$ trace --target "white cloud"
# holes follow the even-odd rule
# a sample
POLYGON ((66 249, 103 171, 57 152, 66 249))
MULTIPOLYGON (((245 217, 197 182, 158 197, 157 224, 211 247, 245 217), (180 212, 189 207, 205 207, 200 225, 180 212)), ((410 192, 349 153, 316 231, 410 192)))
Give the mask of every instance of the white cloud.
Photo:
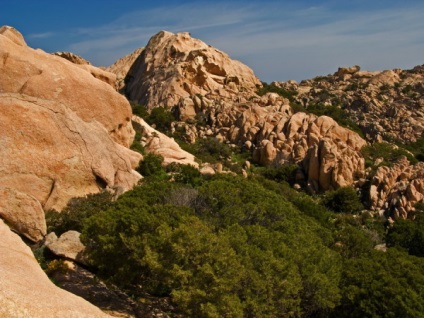
POLYGON ((26 37, 30 39, 43 39, 52 37, 56 34, 53 32, 45 32, 43 33, 38 33, 28 34, 26 37))

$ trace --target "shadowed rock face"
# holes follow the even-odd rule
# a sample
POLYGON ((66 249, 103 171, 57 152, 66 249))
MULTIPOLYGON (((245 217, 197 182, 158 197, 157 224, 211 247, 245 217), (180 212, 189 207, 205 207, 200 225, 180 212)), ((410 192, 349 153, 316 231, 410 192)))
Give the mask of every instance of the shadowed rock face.
POLYGON ((9 27, 1 27, 0 32, 0 124, 2 128, 2 137, 0 141, 0 196, 9 198, 2 202, 0 216, 20 233, 35 241, 41 239, 45 233, 44 210, 53 208, 59 210, 64 206, 70 198, 97 192, 104 187, 118 186, 129 190, 142 177, 134 170, 142 156, 126 148, 133 142, 134 134, 131 123, 131 109, 129 103, 108 84, 93 77, 91 73, 60 57, 29 48, 18 31, 9 27))
POLYGON ((97 318, 110 317, 83 299, 65 291, 54 285, 42 270, 33 255, 29 247, 25 245, 18 235, 12 233, 6 225, 0 219, 0 248, 1 252, 0 263, 0 317, 16 318, 21 317, 43 318, 48 317, 64 317, 97 318))

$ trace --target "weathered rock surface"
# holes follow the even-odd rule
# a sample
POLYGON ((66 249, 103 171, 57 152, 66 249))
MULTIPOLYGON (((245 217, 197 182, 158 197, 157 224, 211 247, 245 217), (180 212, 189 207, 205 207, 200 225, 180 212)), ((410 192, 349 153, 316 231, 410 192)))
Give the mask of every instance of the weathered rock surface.
POLYGON ((85 247, 80 240, 80 233, 76 231, 71 230, 64 233, 58 238, 54 232, 47 234, 44 244, 51 252, 58 256, 63 257, 67 259, 73 260, 81 264, 85 264, 86 262, 84 255, 85 247))
POLYGON ((73 63, 82 69, 85 70, 89 73, 94 77, 114 87, 115 87, 116 83, 116 76, 115 74, 94 66, 88 61, 81 57, 70 52, 56 52, 52 54, 58 56, 59 56, 73 63))
POLYGON ((113 141, 104 127, 97 121, 87 122, 82 120, 77 114, 62 103, 32 97, 20 94, 0 94, 0 121, 3 127, 0 152, 0 184, 31 196, 39 201, 44 210, 53 208, 59 210, 64 206, 70 198, 83 196, 88 193, 97 193, 101 187, 118 185, 128 189, 138 182, 140 176, 134 169, 142 156, 113 141))
POLYGON ((179 33, 175 34, 165 31, 161 31, 150 39, 146 47, 131 68, 128 74, 125 92, 130 100, 136 101, 151 109, 158 106, 174 106, 186 98, 197 94, 204 95, 210 92, 220 93, 222 95, 227 95, 233 92, 256 89, 256 85, 261 85, 260 81, 256 78, 251 69, 238 61, 231 60, 228 55, 212 47, 197 39, 192 38, 189 33, 179 33))
POLYGON ((18 31, 9 27, 1 27, 0 32, 0 124, 2 128, 2 137, 0 141, 0 186, 9 189, 6 196, 10 199, 3 202, 1 215, 16 229, 33 240, 38 240, 46 232, 41 220, 40 206, 45 210, 52 208, 60 210, 70 198, 96 192, 105 187, 119 186, 128 190, 142 177, 134 170, 142 156, 126 148, 132 143, 135 133, 131 124, 131 109, 129 103, 109 85, 95 78, 88 72, 60 57, 29 48, 18 31))
POLYGON ((41 241, 46 233, 46 224, 44 211, 39 201, 33 196, 20 192, 13 188, 0 187, 0 217, 4 220, 17 232, 33 241, 41 241))
POLYGON ((372 209, 376 210, 388 217, 396 218, 400 217, 404 218, 408 217, 408 212, 414 209, 415 203, 422 201, 424 197, 424 165, 423 161, 412 166, 405 157, 391 167, 382 166, 377 169, 375 176, 371 179, 370 196, 372 209))
POLYGON ((110 317, 94 306, 83 299, 59 288, 53 284, 42 270, 34 257, 32 252, 16 234, 12 233, 6 225, 0 219, 0 248, 1 252, 0 263, 0 317, 16 318, 25 317, 37 318, 54 317, 78 317, 85 318, 110 317))
POLYGON ((184 164, 188 164, 198 168, 199 166, 197 162, 195 162, 195 157, 191 154, 183 150, 173 139, 158 131, 153 128, 149 125, 141 118, 135 115, 132 118, 133 122, 137 123, 140 126, 142 138, 142 144, 148 152, 151 152, 163 156, 165 165, 172 163, 184 164))

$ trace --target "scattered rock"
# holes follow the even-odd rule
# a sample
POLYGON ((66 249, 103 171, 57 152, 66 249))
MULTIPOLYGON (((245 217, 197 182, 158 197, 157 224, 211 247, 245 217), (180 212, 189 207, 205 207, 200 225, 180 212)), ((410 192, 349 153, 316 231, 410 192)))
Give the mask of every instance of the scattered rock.
POLYGON ((47 234, 44 245, 53 253, 58 256, 71 260, 75 261, 81 264, 87 264, 84 254, 85 246, 81 243, 80 238, 80 233, 76 231, 71 230, 64 233, 58 238, 54 232, 47 234))

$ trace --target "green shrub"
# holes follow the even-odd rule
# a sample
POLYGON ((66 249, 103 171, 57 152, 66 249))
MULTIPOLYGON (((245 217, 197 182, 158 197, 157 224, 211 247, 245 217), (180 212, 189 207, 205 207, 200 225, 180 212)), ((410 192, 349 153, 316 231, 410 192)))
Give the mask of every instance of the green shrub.
POLYGON ((258 172, 263 176, 268 179, 278 182, 286 182, 292 185, 295 183, 296 172, 297 172, 299 168, 298 166, 293 164, 288 164, 290 165, 283 165, 276 167, 265 167, 257 169, 257 173, 258 172))
POLYGON ((424 216, 421 212, 416 215, 416 220, 403 219, 399 218, 395 222, 391 227, 389 227, 386 239, 387 246, 391 247, 395 247, 403 249, 411 255, 422 257, 424 257, 424 216))
POLYGON ((259 184, 239 177, 219 175, 204 183, 196 190, 187 188, 177 183, 149 183, 121 196, 111 208, 86 220, 82 239, 90 248, 89 257, 101 275, 108 277, 121 286, 142 285, 147 292, 160 296, 170 296, 177 307, 178 313, 192 317, 244 317, 309 316, 329 310, 337 305, 339 297, 340 259, 336 253, 323 244, 319 227, 312 219, 303 219, 295 207, 281 196, 266 189, 259 184))
POLYGON ((143 155, 145 155, 146 152, 145 149, 141 143, 141 139, 142 137, 141 132, 142 134, 142 128, 140 124, 134 121, 132 121, 132 125, 136 133, 135 134, 133 142, 131 146, 130 145, 130 149, 139 153, 143 155))
POLYGON ((262 96, 269 92, 276 93, 283 97, 287 98, 288 99, 292 102, 294 102, 295 96, 299 95, 298 94, 297 91, 292 91, 281 88, 274 85, 267 84, 266 82, 262 82, 262 87, 259 88, 256 93, 260 96, 262 96))
POLYGON ((131 108, 132 108, 132 112, 133 114, 138 116, 144 119, 148 117, 149 115, 148 111, 146 106, 142 105, 140 105, 136 102, 132 101, 134 102, 130 102, 131 108))
POLYGON ((368 167, 372 167, 374 163, 377 158, 384 158, 380 165, 391 166, 403 156, 404 156, 412 163, 418 162, 413 155, 404 149, 388 143, 382 142, 384 143, 375 143, 366 146, 362 148, 361 152, 365 159, 366 165, 368 167))
POLYGON ((345 213, 356 214, 363 210, 364 208, 357 193, 355 189, 351 187, 341 187, 339 189, 325 193, 323 197, 323 204, 329 209, 335 212, 340 213, 345 213))
POLYGON ((218 139, 211 137, 204 139, 198 138, 194 144, 181 144, 182 148, 187 151, 191 153, 196 157, 202 161, 212 163, 220 162, 231 157, 232 153, 230 146, 226 144, 221 142, 218 139))
POLYGON ((112 195, 109 191, 104 191, 96 194, 89 194, 84 197, 74 198, 70 200, 65 208, 60 212, 53 210, 48 210, 45 215, 46 221, 48 227, 47 232, 54 232, 59 236, 66 231, 73 230, 80 232, 82 231, 83 224, 86 218, 98 213, 104 209, 106 209, 112 205, 112 195))
POLYGON ((202 182, 202 178, 201 174, 199 170, 193 166, 188 164, 187 165, 172 163, 166 167, 166 171, 168 172, 172 172, 175 181, 184 184, 188 184, 194 186, 200 185, 202 182))
POLYGON ((168 109, 164 107, 157 107, 152 109, 150 115, 145 118, 146 122, 151 125, 155 125, 156 129, 162 132, 169 132, 171 127, 172 122, 176 120, 174 116, 169 109, 168 109))
POLYGON ((139 168, 138 166, 137 171, 141 174, 146 177, 155 176, 163 176, 165 173, 166 175, 165 170, 163 166, 162 166, 164 159, 161 155, 159 155, 152 153, 148 153, 143 159, 140 163, 139 168))

